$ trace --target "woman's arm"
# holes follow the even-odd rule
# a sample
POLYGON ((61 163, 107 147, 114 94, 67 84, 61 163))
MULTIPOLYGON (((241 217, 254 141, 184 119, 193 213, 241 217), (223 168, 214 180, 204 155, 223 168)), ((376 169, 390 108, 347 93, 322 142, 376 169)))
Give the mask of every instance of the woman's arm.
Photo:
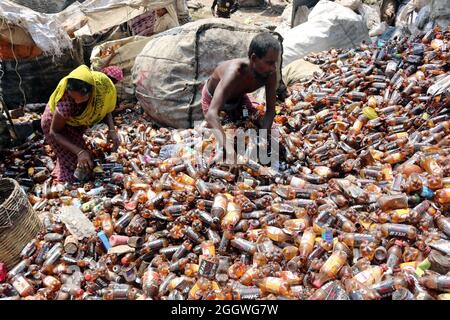
POLYGON ((50 129, 50 134, 57 142, 57 143, 61 145, 69 151, 77 155, 80 151, 84 150, 70 142, 70 140, 65 137, 61 132, 63 129, 65 125, 67 120, 64 118, 56 111, 57 112, 54 112, 52 121, 50 129))
POLYGON ((108 113, 105 118, 105 122, 108 126, 109 127, 109 131, 115 131, 115 128, 113 118, 111 113, 108 113))
POLYGON ((111 113, 108 113, 104 120, 104 121, 108 126, 109 129, 108 134, 109 139, 113 142, 113 151, 116 151, 118 148, 120 144, 120 142, 119 138, 115 129, 113 118, 111 113))
POLYGON ((79 166, 93 168, 93 163, 90 157, 89 152, 75 145, 61 133, 65 125, 67 120, 63 117, 57 111, 54 112, 52 121, 50 129, 50 135, 61 145, 69 151, 77 155, 78 161, 79 166))

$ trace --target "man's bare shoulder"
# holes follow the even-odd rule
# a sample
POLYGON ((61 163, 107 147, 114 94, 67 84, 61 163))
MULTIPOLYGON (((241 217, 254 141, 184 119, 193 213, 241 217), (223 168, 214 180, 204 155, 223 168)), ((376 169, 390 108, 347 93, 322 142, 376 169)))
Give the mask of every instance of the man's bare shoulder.
POLYGON ((234 59, 221 62, 216 69, 221 75, 228 74, 240 75, 243 72, 248 68, 248 59, 242 58, 237 58, 239 59, 234 59))

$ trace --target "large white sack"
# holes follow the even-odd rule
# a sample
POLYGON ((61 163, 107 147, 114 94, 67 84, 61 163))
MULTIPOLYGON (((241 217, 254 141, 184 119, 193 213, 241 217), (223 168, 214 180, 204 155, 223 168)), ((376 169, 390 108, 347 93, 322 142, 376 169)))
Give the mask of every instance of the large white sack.
POLYGON ((135 98, 134 86, 131 71, 137 56, 151 39, 151 37, 135 36, 112 41, 105 42, 93 48, 90 59, 92 69, 97 71, 106 66, 110 56, 102 57, 101 52, 110 48, 114 48, 115 56, 109 61, 109 65, 114 65, 120 67, 122 70, 124 75, 124 79, 116 84, 118 101, 133 101, 135 98))
POLYGON ((303 5, 298 7, 295 13, 295 17, 291 23, 292 17, 292 11, 293 9, 292 4, 289 4, 283 12, 282 17, 282 21, 277 27, 274 31, 280 34, 284 38, 286 33, 291 29, 291 24, 293 28, 294 27, 300 25, 308 20, 308 16, 311 10, 306 6, 303 5))
POLYGON ((355 11, 356 10, 357 10, 362 3, 361 0, 336 0, 335 2, 343 6, 355 11))
POLYGON ((366 24, 366 25, 369 31, 377 27, 381 22, 380 11, 379 7, 363 4, 357 9, 358 13, 362 16, 363 20, 366 24))
POLYGON ((446 29, 450 24, 450 5, 449 0, 431 0, 430 7, 430 18, 435 24, 440 26, 444 29, 446 29))
POLYGON ((341 48, 356 47, 363 41, 370 42, 366 25, 361 16, 349 9, 333 2, 321 0, 314 8, 308 17, 308 21, 292 29, 284 35, 283 47, 284 45, 283 64, 286 65, 303 57, 312 52, 318 52, 332 48, 341 48))

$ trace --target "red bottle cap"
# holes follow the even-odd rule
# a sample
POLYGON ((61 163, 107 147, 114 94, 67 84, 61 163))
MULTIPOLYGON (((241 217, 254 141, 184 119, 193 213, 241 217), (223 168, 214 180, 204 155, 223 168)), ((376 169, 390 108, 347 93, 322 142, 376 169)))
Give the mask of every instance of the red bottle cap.
POLYGON ((394 244, 398 246, 403 247, 404 245, 403 241, 401 240, 395 240, 394 244))
POLYGON ((2 283, 6 280, 7 276, 7 272, 8 272, 5 264, 4 263, 0 263, 0 283, 2 283))
POLYGON ((85 291, 84 290, 80 288, 80 289, 76 291, 75 296, 77 297, 81 297, 84 293, 85 291))

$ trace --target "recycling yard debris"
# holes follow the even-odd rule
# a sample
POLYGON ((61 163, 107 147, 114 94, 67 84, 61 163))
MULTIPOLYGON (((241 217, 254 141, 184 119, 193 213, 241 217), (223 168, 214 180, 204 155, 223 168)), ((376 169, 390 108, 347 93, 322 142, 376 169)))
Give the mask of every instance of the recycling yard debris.
MULTIPOLYGON (((138 102, 120 101, 110 116, 117 135, 112 137, 110 121, 99 122, 84 131, 85 149, 78 150, 72 181, 55 181, 55 171, 63 176, 65 160, 47 139, 43 105, 26 107, 14 119, 14 123, 42 120, 42 130, 32 129, 20 142, 2 149, 0 171, 0 300, 431 300, 449 300, 450 285, 450 70, 449 65, 450 27, 435 26, 426 30, 363 43, 347 48, 333 48, 320 52, 312 52, 301 58, 321 69, 290 83, 275 105, 270 146, 277 144, 278 150, 272 149, 271 163, 265 164, 249 156, 251 150, 262 151, 262 143, 246 138, 246 151, 235 164, 212 160, 220 145, 214 132, 205 126, 179 130, 161 125, 138 102), (85 150, 90 156, 84 166, 80 160, 85 150), (88 170, 88 161, 92 161, 92 170, 88 170)), ((224 129, 253 128, 266 118, 266 103, 258 101, 255 112, 222 123, 224 129)), ((93 79, 107 78, 93 73, 93 79)))

